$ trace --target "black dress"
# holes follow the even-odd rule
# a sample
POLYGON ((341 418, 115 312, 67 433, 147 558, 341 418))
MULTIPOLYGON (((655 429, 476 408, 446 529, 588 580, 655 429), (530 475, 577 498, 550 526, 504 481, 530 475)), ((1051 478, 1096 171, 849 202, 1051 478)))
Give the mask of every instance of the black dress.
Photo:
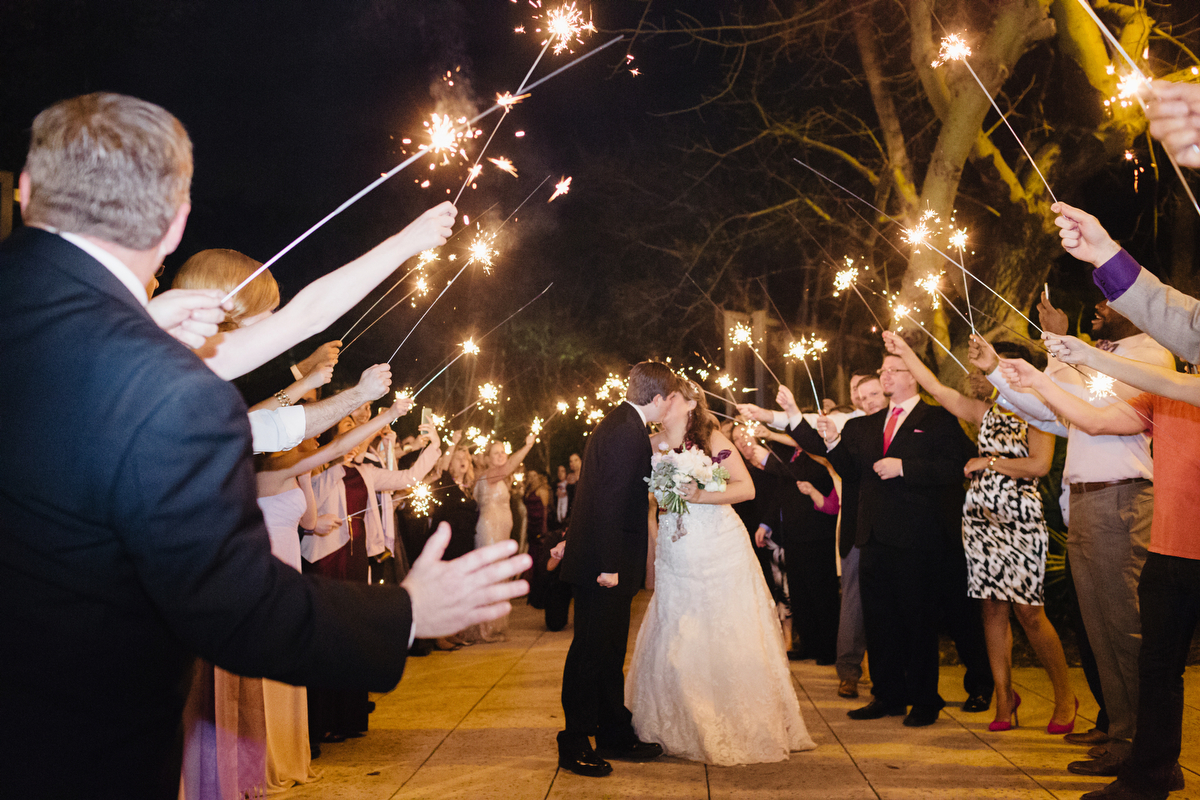
POLYGON ((433 492, 439 503, 435 508, 433 516, 433 528, 445 520, 451 527, 451 539, 442 560, 452 560, 474 550, 475 532, 479 511, 471 489, 459 486, 447 471, 443 473, 433 485, 433 492))

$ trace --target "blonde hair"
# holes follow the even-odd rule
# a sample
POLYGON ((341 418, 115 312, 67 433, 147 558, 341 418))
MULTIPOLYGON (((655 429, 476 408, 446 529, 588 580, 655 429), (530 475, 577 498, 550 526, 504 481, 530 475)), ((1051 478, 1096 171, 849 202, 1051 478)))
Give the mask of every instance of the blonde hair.
POLYGON ((24 220, 67 232, 92 236, 137 251, 151 250, 163 239, 180 207, 189 202, 192 171, 192 144, 180 121, 161 107, 129 96, 110 93, 94 93, 61 101, 41 112, 34 120, 25 169, 29 174, 31 186, 24 220))
MULTIPOLYGON (((261 263, 237 251, 226 249, 211 249, 197 252, 187 260, 177 274, 172 284, 174 289, 215 289, 225 292, 231 291, 260 267, 261 263)), ((218 328, 224 332, 239 327, 242 320, 256 316, 277 307, 280 301, 278 285, 269 270, 265 270, 230 299, 233 307, 226 315, 226 320, 218 328)))

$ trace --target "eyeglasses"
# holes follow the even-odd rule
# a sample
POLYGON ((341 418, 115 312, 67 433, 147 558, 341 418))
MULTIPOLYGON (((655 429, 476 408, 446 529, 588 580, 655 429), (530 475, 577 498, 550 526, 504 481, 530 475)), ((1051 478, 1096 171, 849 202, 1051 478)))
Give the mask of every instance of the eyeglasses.
POLYGON ((907 369, 885 368, 880 370, 880 375, 902 373, 907 373, 911 371, 907 369))
POLYGON ((165 270, 165 264, 160 264, 159 268, 158 268, 154 274, 154 277, 157 278, 162 276, 165 270))

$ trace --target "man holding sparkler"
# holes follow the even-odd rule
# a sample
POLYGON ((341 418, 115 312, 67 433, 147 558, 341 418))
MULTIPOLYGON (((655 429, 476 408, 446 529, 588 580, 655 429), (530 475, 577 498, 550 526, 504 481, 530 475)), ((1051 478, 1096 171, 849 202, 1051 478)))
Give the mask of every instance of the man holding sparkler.
POLYGON ((28 161, 20 179, 22 210, 27 225, 0 248, 0 314, 3 318, 3 370, 22 379, 0 402, 8 442, 15 452, 32 450, 64 421, 88 435, 72 459, 6 463, 0 476, 0 598, 5 656, 0 662, 0 714, 22 724, 5 726, 0 741, 6 794, 22 797, 174 798, 179 794, 181 713, 193 657, 198 654, 234 672, 295 683, 390 690, 401 676, 411 636, 436 637, 509 612, 508 600, 527 591, 523 581, 507 581, 531 565, 508 541, 443 564, 448 531, 438 531, 400 588, 307 579, 273 557, 256 496, 247 410, 237 391, 161 328, 146 310, 146 286, 165 256, 179 244, 190 209, 191 143, 180 121, 158 106, 121 95, 98 93, 59 102, 34 120, 28 161))

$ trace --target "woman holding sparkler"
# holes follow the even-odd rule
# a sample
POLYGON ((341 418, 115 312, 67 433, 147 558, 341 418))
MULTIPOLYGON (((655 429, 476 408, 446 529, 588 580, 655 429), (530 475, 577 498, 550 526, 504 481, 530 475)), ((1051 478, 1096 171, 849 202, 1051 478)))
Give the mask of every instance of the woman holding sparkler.
POLYGON ((718 765, 776 762, 787 759, 790 752, 815 748, 801 715, 774 606, 746 529, 730 504, 754 498, 754 484, 733 443, 719 431, 715 417, 708 411, 702 389, 686 380, 663 418, 663 430, 650 439, 655 448, 698 448, 727 469, 730 477, 722 492, 708 492, 689 481, 681 490, 689 509, 678 518, 687 535, 659 535, 655 553, 655 590, 639 632, 625 687, 625 698, 638 739, 660 743, 667 754, 718 765))
MULTIPOLYGON (((968 595, 981 601, 988 654, 996 689, 996 715, 988 730, 1005 732, 1015 726, 1021 699, 1011 685, 1012 644, 1010 614, 1015 613, 1052 682, 1056 707, 1046 731, 1053 733, 1071 732, 1078 702, 1070 686, 1066 661, 1059 637, 1045 614, 1043 588, 1049 537, 1036 480, 1048 472, 1053 458, 1054 436, 1028 426, 1024 420, 992 402, 994 391, 982 372, 970 373, 970 383, 975 399, 942 384, 899 335, 889 331, 882 334, 888 352, 901 358, 919 384, 956 417, 978 426, 979 455, 967 462, 964 472, 971 480, 964 504, 962 537, 968 565, 968 595)), ((1028 353, 1018 344, 998 342, 994 347, 1006 353, 1028 353)))
MULTIPOLYGON (((511 507, 509 481, 517 468, 537 439, 531 432, 526 438, 524 446, 510 455, 506 455, 503 442, 492 442, 487 449, 487 466, 475 483, 474 496, 479 508, 479 518, 477 523, 475 542, 477 549, 511 537, 513 527, 513 516, 511 507)), ((482 623, 479 628, 479 639, 484 642, 506 641, 508 615, 488 623, 482 623)))

